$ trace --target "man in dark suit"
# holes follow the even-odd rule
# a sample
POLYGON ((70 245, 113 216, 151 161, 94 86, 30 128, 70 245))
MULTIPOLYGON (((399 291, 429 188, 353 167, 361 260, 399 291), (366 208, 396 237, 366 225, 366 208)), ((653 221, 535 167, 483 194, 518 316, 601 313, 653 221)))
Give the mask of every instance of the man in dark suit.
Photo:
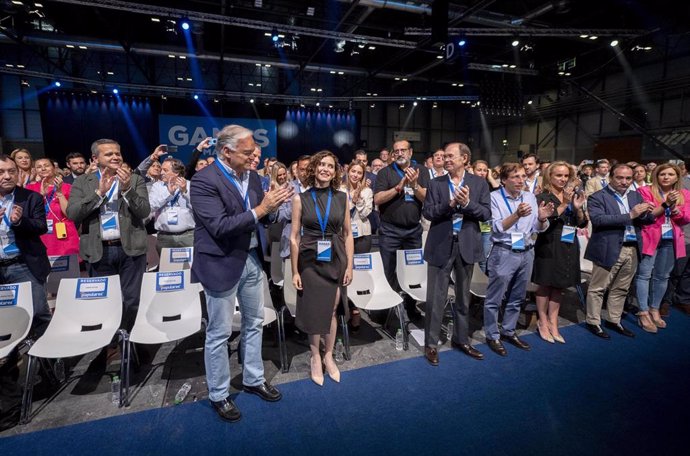
POLYGON ((97 161, 98 167, 96 172, 80 176, 73 184, 66 213, 67 217, 81 225, 80 244, 80 255, 88 264, 89 277, 95 277, 119 274, 123 298, 123 327, 128 330, 132 327, 137 311, 142 280, 146 265, 147 235, 144 225, 144 220, 151 212, 144 179, 121 166, 123 162, 119 143, 110 139, 99 139, 91 145, 93 159, 97 161))
POLYGON ((430 180, 424 203, 423 214, 431 223, 424 251, 424 259, 428 263, 427 298, 425 328, 425 356, 432 365, 438 365, 438 344, 451 273, 455 270, 455 303, 453 311, 454 332, 451 336, 451 344, 475 359, 483 359, 483 355, 469 344, 468 311, 470 299, 470 285, 474 266, 483 256, 479 222, 488 220, 491 216, 491 204, 487 181, 465 171, 465 165, 470 161, 471 151, 464 143, 455 142, 447 145, 444 151, 444 168, 449 173, 430 180))
POLYGON ((634 337, 633 333, 622 326, 620 322, 626 297, 631 283, 635 275, 642 247, 641 225, 653 223, 655 218, 651 212, 654 206, 644 201, 638 192, 630 190, 633 179, 633 167, 620 162, 612 167, 610 183, 602 189, 592 194, 588 199, 588 210, 593 229, 584 257, 593 262, 592 275, 587 295, 587 304, 586 327, 597 336, 607 340, 611 337, 601 328, 601 315, 604 293, 609 290, 607 302, 608 319, 603 322, 607 328, 629 337, 634 337))
MULTIPOLYGON (((32 337, 37 337, 43 334, 50 320, 51 315, 46 298, 45 283, 50 267, 45 247, 39 236, 47 232, 47 226, 42 198, 40 194, 17 186, 18 178, 18 170, 14 161, 4 154, 0 154, 0 285, 30 281, 33 303, 32 337)), ((21 403, 21 390, 19 386, 18 351, 15 347, 8 356, 0 360, 0 431, 13 427, 19 422, 21 403)))
POLYGON ((209 319, 206 333, 205 360, 209 398, 218 415, 224 420, 232 422, 240 420, 241 414, 229 396, 231 380, 227 341, 232 331, 232 320, 236 298, 239 303, 241 315, 241 348, 243 356, 243 379, 244 391, 255 394, 268 401, 278 401, 282 397, 279 391, 265 380, 261 355, 264 306, 261 238, 259 232, 259 221, 271 213, 292 196, 294 187, 275 189, 264 194, 259 177, 255 172, 249 172, 256 145, 252 136, 252 131, 237 125, 228 125, 218 133, 217 142, 218 160, 197 173, 192 180, 190 196, 196 225, 194 240, 194 257, 191 280, 203 284, 206 299, 209 319))
POLYGON ((80 153, 74 152, 67 155, 65 160, 68 169, 70 169, 71 173, 63 178, 63 182, 72 185, 77 178, 85 173, 86 169, 86 162, 84 156, 80 153))

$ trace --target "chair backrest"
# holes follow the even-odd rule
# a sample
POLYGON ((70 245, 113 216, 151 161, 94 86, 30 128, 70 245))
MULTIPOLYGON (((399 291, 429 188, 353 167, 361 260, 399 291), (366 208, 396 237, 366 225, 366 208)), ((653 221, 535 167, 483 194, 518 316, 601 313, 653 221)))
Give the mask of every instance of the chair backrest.
POLYGON ((379 252, 373 252, 364 254, 355 254, 353 260, 353 279, 347 290, 348 296, 358 308, 369 310, 379 310, 388 309, 396 306, 404 300, 391 288, 386 279, 380 254, 379 252))
POLYGON ((130 340, 135 343, 158 344, 185 338, 201 330, 201 305, 198 287, 191 283, 191 272, 187 270, 166 272, 148 273, 144 274, 142 283, 139 307, 134 325, 131 332, 130 340))
POLYGON ((193 258, 193 247, 180 247, 176 248, 162 248, 159 263, 159 272, 167 272, 185 270, 191 269, 193 258))
POLYGON ((593 263, 589 260, 584 258, 585 253, 588 243, 588 238, 584 235, 577 234, 577 237, 579 245, 580 251, 579 255, 580 257, 580 266, 581 272, 584 272, 590 274, 592 273, 593 263))
POLYGON ((283 294, 284 302, 290 313, 294 317, 296 314, 296 307, 297 291, 294 286, 292 282, 292 273, 291 258, 284 259, 284 271, 283 294))
POLYGON ((416 300, 426 302, 427 286, 427 264, 423 258, 423 249, 411 249, 409 250, 398 250, 397 254, 396 273, 401 289, 416 300))
POLYGON ((284 277, 283 266, 283 260, 280 254, 280 242, 273 242, 271 246, 271 252, 270 259, 271 265, 270 270, 272 283, 278 286, 283 286, 284 277))
POLYGON ((120 276, 115 275, 107 277, 63 279, 60 283, 56 301, 56 309, 51 321, 43 336, 39 338, 29 351, 29 355, 45 358, 59 358, 75 356, 91 352, 109 344, 120 326, 123 309, 120 276))
MULTIPOLYGON (((267 277, 265 273, 262 273, 263 277, 262 283, 263 285, 263 308, 264 312, 263 327, 277 320, 277 316, 270 293, 270 290, 267 277)), ((233 316, 232 327, 232 331, 236 332, 241 330, 241 314, 238 300, 235 298, 235 313, 233 316)))
POLYGON ((147 271, 155 269, 159 264, 159 255, 157 249, 157 234, 148 234, 147 237, 147 262, 146 269, 147 271))
POLYGON ((46 280, 46 292, 50 294, 56 294, 59 287, 60 281, 64 278, 76 278, 80 277, 78 255, 55 256, 49 256, 49 261, 51 266, 51 270, 46 280))
POLYGON ((478 263, 474 264, 472 279, 470 283, 470 293, 480 298, 485 298, 488 284, 488 278, 486 274, 480 268, 478 263))
POLYGON ((30 281, 20 283, 0 285, 0 358, 6 357, 14 348, 25 339, 31 327, 33 316, 33 301, 30 281))

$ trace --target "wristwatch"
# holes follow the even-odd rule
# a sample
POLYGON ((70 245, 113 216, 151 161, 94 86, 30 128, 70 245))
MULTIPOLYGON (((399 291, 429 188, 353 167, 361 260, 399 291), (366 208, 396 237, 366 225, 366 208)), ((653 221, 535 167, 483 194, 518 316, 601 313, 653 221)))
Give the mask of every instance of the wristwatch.
POLYGON ((661 205, 664 209, 668 209, 670 206, 664 201, 661 205))

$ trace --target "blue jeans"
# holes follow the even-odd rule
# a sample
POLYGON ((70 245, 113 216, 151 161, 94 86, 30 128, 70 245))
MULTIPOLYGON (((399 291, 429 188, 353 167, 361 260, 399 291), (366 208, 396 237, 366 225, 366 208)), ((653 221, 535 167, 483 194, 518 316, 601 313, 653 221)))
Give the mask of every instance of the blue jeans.
POLYGON ((489 254, 491 250, 492 243, 491 242, 491 232, 485 232, 481 233, 482 245, 483 249, 482 251, 484 260, 478 262, 480 268, 486 275, 486 269, 487 261, 489 254))
POLYGON ((237 297, 241 314, 241 348, 243 360, 243 384, 247 386, 258 386, 264 382, 264 369, 261 355, 264 313, 263 272, 256 250, 251 250, 239 281, 231 290, 221 292, 205 291, 209 319, 206 335, 204 359, 210 400, 215 402, 223 400, 229 396, 231 375, 227 343, 232 331, 232 321, 235 310, 235 298, 237 297))
POLYGON ((51 313, 47 301, 47 297, 45 287, 45 283, 38 280, 30 271, 27 265, 23 261, 0 268, 0 283, 5 284, 25 282, 27 281, 31 283, 34 314, 32 324, 32 331, 34 336, 41 336, 45 331, 51 319, 51 313))
POLYGON ((525 301, 527 286, 531 276, 534 256, 534 250, 515 252, 494 245, 487 261, 488 275, 488 284, 484 307, 484 327, 486 340, 498 340, 501 333, 507 336, 514 335, 522 303, 525 301), (498 314, 505 295, 506 305, 502 323, 502 330, 499 334, 498 323, 498 314))
POLYGON ((640 311, 647 311, 651 308, 658 309, 665 294, 670 274, 673 269, 675 262, 675 254, 672 240, 661 240, 654 255, 643 255, 639 265, 635 282, 640 311))

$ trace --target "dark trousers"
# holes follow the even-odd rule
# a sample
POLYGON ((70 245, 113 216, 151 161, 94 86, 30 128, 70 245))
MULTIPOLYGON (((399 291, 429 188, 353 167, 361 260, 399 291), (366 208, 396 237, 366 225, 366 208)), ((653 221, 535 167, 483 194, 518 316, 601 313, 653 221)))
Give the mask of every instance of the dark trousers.
POLYGON ((687 255, 690 255, 690 244, 686 244, 686 256, 682 258, 676 259, 675 265, 670 277, 666 293, 662 301, 668 302, 675 305, 679 304, 690 305, 690 262, 687 255))
POLYGON ((391 287, 397 292, 401 291, 397 278, 396 272, 397 258, 397 250, 405 249, 419 249, 422 245, 422 228, 420 224, 412 228, 400 228, 382 221, 379 230, 379 248, 386 278, 391 287))
POLYGON ((469 344, 469 334, 468 315, 470 299, 470 284, 473 274, 474 264, 464 262, 460 254, 458 242, 454 241, 450 258, 441 268, 428 263, 427 270, 427 300, 425 308, 425 346, 436 348, 440 338, 441 326, 448 294, 448 287, 452 271, 455 270, 455 292, 456 296, 453 315, 454 321, 452 338, 453 342, 460 344, 469 344))
POLYGON ((100 277, 112 275, 120 275, 121 288, 123 299, 123 318, 121 323, 121 327, 129 331, 133 326, 139 304, 140 293, 143 276, 146 266, 146 254, 132 257, 126 254, 120 245, 111 246, 103 245, 103 256, 100 261, 89 264, 89 277, 100 277))
POLYGON ((10 428, 18 424, 20 415, 21 403, 21 389, 19 385, 18 351, 16 348, 10 352, 7 358, 3 359, 0 368, 0 431, 10 428))
POLYGON ((31 337, 40 337, 45 331, 51 319, 51 313, 47 301, 47 297, 45 287, 45 281, 41 281, 32 274, 27 265, 22 261, 6 266, 0 268, 0 284, 18 283, 27 281, 31 283, 31 289, 32 295, 34 316, 33 316, 31 337))
POLYGON ((371 235, 366 235, 368 236, 363 236, 354 238, 354 253, 357 254, 369 253, 371 250, 371 235))

